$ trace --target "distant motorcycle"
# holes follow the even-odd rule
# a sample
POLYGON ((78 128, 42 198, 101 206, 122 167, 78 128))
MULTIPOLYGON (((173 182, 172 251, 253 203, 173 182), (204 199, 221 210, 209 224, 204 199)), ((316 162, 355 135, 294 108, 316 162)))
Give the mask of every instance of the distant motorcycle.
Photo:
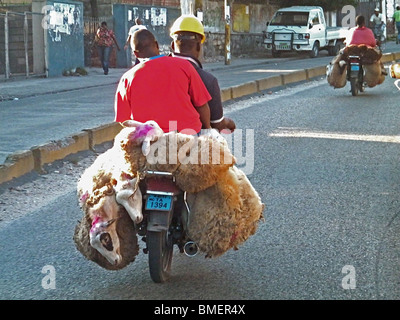
POLYGON ((385 48, 386 42, 385 32, 386 24, 384 23, 380 23, 382 24, 376 25, 375 24, 374 29, 373 31, 377 44, 377 45, 382 52, 385 48))
POLYGON ((347 66, 347 79, 350 83, 351 87, 351 92, 353 96, 357 96, 360 92, 364 92, 365 88, 364 83, 364 74, 363 65, 362 65, 360 56, 354 55, 352 55, 348 57, 347 66))

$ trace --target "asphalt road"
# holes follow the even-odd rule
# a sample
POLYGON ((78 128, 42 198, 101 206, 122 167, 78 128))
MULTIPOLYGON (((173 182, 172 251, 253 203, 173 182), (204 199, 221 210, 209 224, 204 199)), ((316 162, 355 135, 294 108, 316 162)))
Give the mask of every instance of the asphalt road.
POLYGON ((249 300, 286 299, 400 299, 399 245, 399 184, 400 172, 399 125, 398 90, 394 87, 392 79, 387 78, 383 85, 370 89, 358 97, 352 97, 348 88, 334 90, 323 80, 306 83, 271 94, 257 95, 227 105, 227 112, 243 130, 247 168, 255 168, 247 175, 266 205, 265 222, 260 224, 258 231, 236 251, 230 251, 217 259, 205 259, 201 256, 190 258, 176 253, 173 260, 172 279, 167 283, 161 285, 152 283, 149 275, 146 255, 140 253, 134 263, 119 271, 106 271, 81 256, 74 247, 72 236, 76 221, 82 217, 73 188, 41 208, 0 228, 0 299, 108 299, 201 300, 216 299, 226 300, 245 299, 249 300), (246 129, 254 130, 254 149, 250 148, 252 136, 245 137, 246 129), (55 276, 48 282, 50 274, 55 276), (48 284, 55 283, 55 289, 48 284))
MULTIPOLYGON (((92 128, 113 121, 114 117, 113 103, 117 82, 117 77, 114 84, 102 85, 94 87, 98 80, 89 81, 94 78, 81 78, 83 90, 73 90, 50 94, 43 94, 47 92, 69 90, 68 88, 74 88, 71 78, 45 79, 42 87, 32 87, 32 83, 21 81, 15 84, 14 90, 7 90, 11 96, 15 96, 17 100, 8 100, 0 101, 0 119, 6 119, 0 126, 0 163, 4 163, 7 156, 17 151, 28 150, 34 146, 44 144, 54 140, 59 140, 77 133, 84 129, 92 128), (51 85, 48 81, 53 81, 57 86, 51 85), (26 82, 26 89, 22 86, 26 82)), ((237 59, 232 62, 232 66, 217 67, 214 71, 213 64, 205 64, 204 68, 210 70, 217 78, 222 89, 279 74, 328 64, 332 57, 327 55, 327 51, 321 51, 318 58, 310 59, 307 54, 288 53, 277 59, 237 59)), ((396 52, 399 46, 392 42, 387 45, 387 52, 396 52)))

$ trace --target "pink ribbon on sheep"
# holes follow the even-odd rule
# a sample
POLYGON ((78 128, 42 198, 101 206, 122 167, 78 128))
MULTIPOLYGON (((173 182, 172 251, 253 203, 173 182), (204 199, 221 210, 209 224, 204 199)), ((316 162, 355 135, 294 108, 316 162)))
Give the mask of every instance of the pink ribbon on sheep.
POLYGON ((92 226, 90 230, 90 233, 93 233, 95 228, 96 224, 100 222, 101 218, 101 217, 97 215, 98 216, 95 216, 92 222, 92 226))
POLYGON ((136 140, 145 137, 153 130, 154 130, 154 127, 148 124, 143 124, 143 125, 136 127, 135 131, 132 132, 129 138, 131 140, 136 140))
POLYGON ((89 197, 89 194, 87 190, 79 199, 80 203, 83 204, 86 202, 89 197))

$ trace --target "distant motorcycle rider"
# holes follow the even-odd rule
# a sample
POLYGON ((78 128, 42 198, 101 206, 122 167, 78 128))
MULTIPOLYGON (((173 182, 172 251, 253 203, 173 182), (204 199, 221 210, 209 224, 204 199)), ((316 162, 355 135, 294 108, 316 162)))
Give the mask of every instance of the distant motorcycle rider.
POLYGON ((356 17, 356 27, 350 29, 348 38, 346 40, 346 44, 347 46, 352 45, 357 45, 364 44, 371 47, 375 47, 376 46, 376 42, 375 37, 371 29, 367 28, 365 25, 365 20, 364 16, 360 15, 356 17))
MULTIPOLYGON (((346 40, 346 46, 355 45, 365 45, 372 48, 375 48, 377 43, 374 35, 371 29, 367 28, 365 25, 365 17, 361 15, 356 17, 356 27, 351 29, 349 36, 346 40)), ((379 58, 378 62, 381 67, 381 71, 383 75, 388 75, 381 60, 379 58)))
POLYGON ((380 27, 381 29, 383 22, 384 24, 384 19, 383 15, 379 12, 379 8, 375 8, 374 13, 371 17, 370 20, 371 25, 373 28, 373 33, 376 39, 380 33, 380 27))

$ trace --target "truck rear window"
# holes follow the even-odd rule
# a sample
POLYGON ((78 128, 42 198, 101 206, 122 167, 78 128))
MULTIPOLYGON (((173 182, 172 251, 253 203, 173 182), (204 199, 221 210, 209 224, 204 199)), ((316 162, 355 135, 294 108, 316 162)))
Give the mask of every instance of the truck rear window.
POLYGON ((270 25, 279 25, 286 26, 290 25, 299 26, 307 26, 309 13, 307 12, 301 13, 303 12, 277 12, 273 17, 270 23, 270 25))

